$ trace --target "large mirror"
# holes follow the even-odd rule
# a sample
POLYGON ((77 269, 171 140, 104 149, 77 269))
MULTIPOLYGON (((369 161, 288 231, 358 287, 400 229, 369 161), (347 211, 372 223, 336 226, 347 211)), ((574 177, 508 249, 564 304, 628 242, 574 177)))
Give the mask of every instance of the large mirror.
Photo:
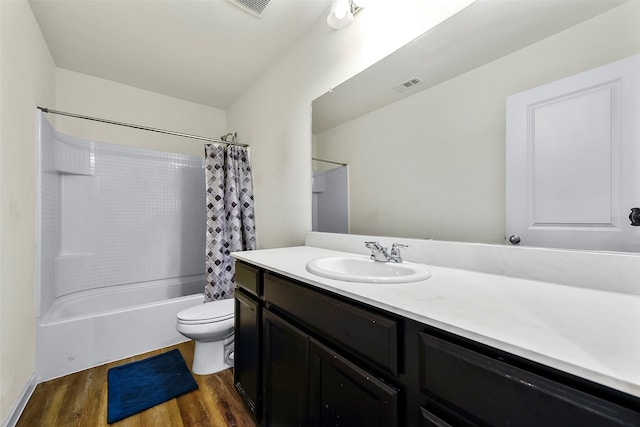
MULTIPOLYGON (((479 0, 399 50, 315 100, 312 105, 313 125, 314 215, 318 212, 317 197, 323 195, 330 171, 343 168, 346 208, 329 208, 347 217, 336 229, 322 229, 317 226, 327 222, 314 217, 315 230, 375 235, 500 244, 509 244, 506 229, 506 99, 512 95, 640 53, 640 3, 633 1, 583 1, 567 0, 545 1, 505 1, 479 0)), ((573 244, 553 243, 555 247, 578 248, 573 244)), ((584 249, 603 249, 591 246, 584 249)))

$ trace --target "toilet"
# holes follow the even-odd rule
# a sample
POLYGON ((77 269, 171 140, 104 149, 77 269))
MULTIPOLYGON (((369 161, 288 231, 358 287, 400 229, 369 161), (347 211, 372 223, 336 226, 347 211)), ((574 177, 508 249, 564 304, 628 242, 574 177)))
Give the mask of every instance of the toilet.
POLYGON ((195 340, 195 346, 192 373, 199 375, 206 375, 215 373, 233 366, 234 322, 234 298, 219 300, 197 305, 181 311, 177 315, 176 330, 186 337, 195 340))

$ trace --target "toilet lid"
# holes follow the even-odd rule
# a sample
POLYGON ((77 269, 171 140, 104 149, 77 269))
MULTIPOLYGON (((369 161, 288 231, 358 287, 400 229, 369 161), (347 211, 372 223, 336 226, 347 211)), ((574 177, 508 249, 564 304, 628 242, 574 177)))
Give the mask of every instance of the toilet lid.
POLYGON ((189 324, 209 323, 228 319, 234 317, 234 299, 230 298, 197 305, 181 311, 177 314, 177 318, 180 323, 189 324))

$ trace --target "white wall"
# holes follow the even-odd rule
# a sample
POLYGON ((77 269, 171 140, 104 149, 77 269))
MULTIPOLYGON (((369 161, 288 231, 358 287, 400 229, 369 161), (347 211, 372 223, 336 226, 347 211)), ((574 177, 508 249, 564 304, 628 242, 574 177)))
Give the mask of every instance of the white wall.
MULTIPOLYGON (((56 100, 54 109, 122 122, 202 136, 218 138, 227 133, 226 120, 226 111, 178 99, 65 69, 58 68, 56 74, 56 100)), ((56 130, 76 137, 157 150, 204 156, 203 141, 160 134, 73 118, 56 116, 56 130)))
POLYGON ((34 296, 35 216, 35 170, 36 104, 53 104, 55 97, 55 66, 27 1, 0 1, 0 234, 1 238, 0 249, 0 422, 6 419, 32 377, 35 361, 35 300, 34 296))
POLYGON ((316 156, 323 158, 339 159, 350 164, 351 233, 493 243, 504 243, 505 223, 505 102, 507 96, 552 81, 640 52, 640 2, 629 2, 556 35, 443 83, 322 133, 316 136, 316 156), (389 168, 389 164, 402 166, 389 168))
POLYGON ((254 185, 257 241, 260 248, 278 247, 303 243, 305 233, 311 229, 311 101, 330 89, 408 42, 443 20, 453 8, 470 3, 465 0, 441 0, 437 1, 405 0, 384 1, 380 0, 357 14, 352 25, 337 32, 327 27, 325 14, 316 21, 310 31, 270 67, 249 87, 228 110, 228 127, 238 131, 244 141, 250 143, 254 185))
MULTIPOLYGON (((21 394, 33 379, 35 363, 35 288, 34 284, 35 256, 35 176, 36 105, 76 113, 205 136, 219 137, 227 132, 225 111, 150 92, 66 70, 56 68, 28 3, 24 0, 0 1, 1 36, 0 170, 0 347, 0 422, 6 419, 21 398, 21 394)), ((158 150, 203 156, 204 142, 50 115, 50 119, 61 132, 88 139, 158 150)))

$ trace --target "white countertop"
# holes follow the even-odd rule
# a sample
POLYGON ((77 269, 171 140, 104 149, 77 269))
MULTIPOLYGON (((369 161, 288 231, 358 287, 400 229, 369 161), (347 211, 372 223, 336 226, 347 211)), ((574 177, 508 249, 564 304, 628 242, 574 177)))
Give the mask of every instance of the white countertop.
POLYGON ((357 256, 355 254, 307 246, 239 252, 231 254, 236 258, 306 283, 497 348, 621 391, 640 397, 640 296, 576 287, 448 268, 429 266, 433 277, 421 282, 398 284, 355 283, 322 278, 306 271, 305 266, 312 259, 330 256, 357 256))

